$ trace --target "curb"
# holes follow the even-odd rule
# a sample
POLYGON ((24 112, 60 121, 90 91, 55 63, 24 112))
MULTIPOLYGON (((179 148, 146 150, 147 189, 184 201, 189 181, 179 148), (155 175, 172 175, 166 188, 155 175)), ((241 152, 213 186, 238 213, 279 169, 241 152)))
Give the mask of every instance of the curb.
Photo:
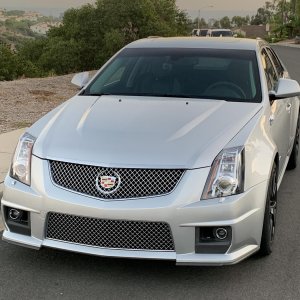
POLYGON ((274 43, 270 45, 275 46, 281 46, 293 48, 297 48, 300 49, 300 44, 283 43, 282 43, 274 43))

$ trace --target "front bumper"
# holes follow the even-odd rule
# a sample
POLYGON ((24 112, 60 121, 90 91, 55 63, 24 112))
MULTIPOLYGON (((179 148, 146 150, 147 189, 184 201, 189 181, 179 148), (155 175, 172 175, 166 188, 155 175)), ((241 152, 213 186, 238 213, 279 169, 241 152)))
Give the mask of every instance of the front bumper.
POLYGON ((242 194, 219 199, 199 201, 210 168, 197 169, 187 171, 175 191, 168 195, 160 197, 117 201, 102 201, 71 192, 55 186, 51 181, 49 174, 48 162, 33 156, 32 165, 32 185, 29 187, 13 180, 8 176, 5 181, 5 189, 1 204, 3 215, 4 207, 16 208, 30 212, 31 236, 11 232, 6 223, 2 240, 36 249, 43 247, 49 247, 94 255, 146 259, 155 259, 174 260, 177 264, 188 265, 220 265, 237 263, 257 251, 260 244, 267 187, 267 182, 262 183, 242 194), (47 215, 49 211, 86 217, 116 220, 146 221, 153 222, 167 222, 170 226, 174 241, 175 251, 151 251, 112 249, 89 246, 54 240, 45 238, 47 215), (223 254, 200 254, 195 252, 195 236, 197 227, 208 227, 211 226, 230 226, 232 231, 232 242, 227 252, 223 254))

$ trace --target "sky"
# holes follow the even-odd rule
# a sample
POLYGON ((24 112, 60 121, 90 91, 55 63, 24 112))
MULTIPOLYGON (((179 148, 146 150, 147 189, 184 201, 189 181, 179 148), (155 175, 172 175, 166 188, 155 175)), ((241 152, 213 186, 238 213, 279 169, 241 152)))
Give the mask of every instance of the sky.
MULTIPOLYGON (((177 0, 177 3, 180 8, 186 10, 192 18, 198 15, 199 8, 201 16, 207 19, 212 17, 217 18, 225 15, 232 16, 236 14, 244 15, 249 14, 255 14, 258 8, 264 5, 265 0, 253 0, 249 1, 233 0, 177 0), (213 5, 212 9, 207 7, 213 5)), ((48 15, 56 15, 71 7, 77 7, 83 4, 96 2, 93 0, 0 0, 0 8, 28 10, 35 10, 48 15)))

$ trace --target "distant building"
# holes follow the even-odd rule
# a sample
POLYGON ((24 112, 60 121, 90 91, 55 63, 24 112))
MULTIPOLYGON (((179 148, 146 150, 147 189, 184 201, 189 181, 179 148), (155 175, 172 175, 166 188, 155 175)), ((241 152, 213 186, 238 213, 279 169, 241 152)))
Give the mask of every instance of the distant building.
POLYGON ((61 22, 43 22, 45 23, 41 23, 30 26, 30 29, 35 33, 42 35, 46 35, 50 28, 53 27, 59 27, 61 24, 61 22))
POLYGON ((5 9, 0 9, 0 21, 4 21, 3 22, 8 18, 5 16, 5 9))
POLYGON ((25 20, 34 21, 34 22, 38 20, 39 18, 43 17, 43 15, 39 13, 35 12, 25 12, 24 15, 17 18, 15 19, 20 20, 25 20))
POLYGON ((270 27, 269 24, 265 24, 267 25, 245 25, 243 26, 239 29, 234 30, 235 33, 238 33, 242 35, 247 38, 260 38, 264 39, 269 36, 270 31, 270 27))
POLYGON ((37 12, 24 12, 24 14, 19 16, 15 15, 9 15, 9 16, 4 13, 8 12, 4 9, 0 9, 0 21, 5 21, 9 19, 13 19, 17 21, 21 21, 26 20, 34 22, 38 21, 39 18, 43 17, 43 15, 37 12))

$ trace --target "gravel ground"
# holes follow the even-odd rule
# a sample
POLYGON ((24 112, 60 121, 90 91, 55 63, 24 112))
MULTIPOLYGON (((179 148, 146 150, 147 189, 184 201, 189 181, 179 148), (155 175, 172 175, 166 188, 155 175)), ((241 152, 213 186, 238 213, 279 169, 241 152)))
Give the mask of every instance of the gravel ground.
POLYGON ((70 74, 68 75, 55 77, 32 79, 22 79, 14 81, 4 82, 0 82, 0 134, 17 129, 30 126, 32 124, 48 112, 77 93, 78 91, 77 87, 71 84, 71 80, 74 74, 70 74))

